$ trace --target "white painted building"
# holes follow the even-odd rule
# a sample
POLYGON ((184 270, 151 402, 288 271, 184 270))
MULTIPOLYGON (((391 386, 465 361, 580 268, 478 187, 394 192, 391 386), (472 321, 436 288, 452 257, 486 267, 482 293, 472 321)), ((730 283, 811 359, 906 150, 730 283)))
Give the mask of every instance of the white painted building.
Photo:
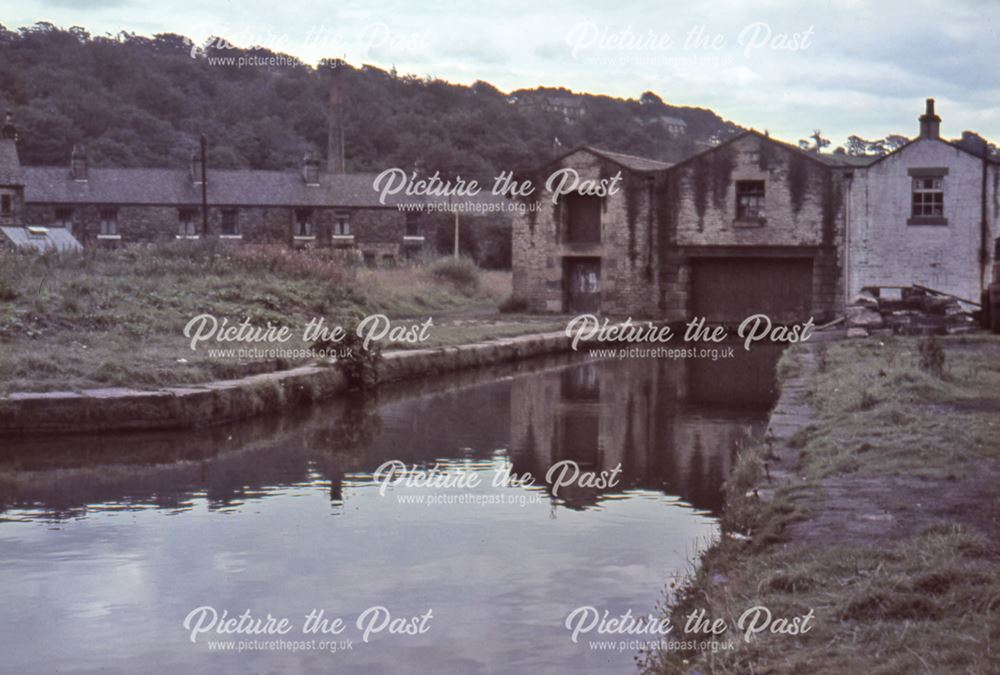
POLYGON ((846 292, 848 300, 865 286, 909 286, 918 284, 978 302, 990 280, 994 238, 1000 235, 998 227, 1000 164, 989 157, 985 141, 974 134, 964 133, 962 141, 951 142, 940 139, 940 118, 934 112, 934 99, 928 99, 925 113, 920 118, 920 136, 894 152, 854 171, 847 193, 848 215, 845 266, 848 271, 846 292))

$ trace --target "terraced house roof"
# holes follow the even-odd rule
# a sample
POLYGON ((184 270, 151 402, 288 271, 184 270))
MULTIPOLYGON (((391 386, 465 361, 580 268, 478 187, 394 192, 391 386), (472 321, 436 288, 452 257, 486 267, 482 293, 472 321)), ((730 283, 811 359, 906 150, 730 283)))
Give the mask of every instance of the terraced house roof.
MULTIPOLYGON (((23 167, 25 201, 40 203, 97 204, 194 205, 201 203, 201 185, 193 181, 190 171, 183 169, 105 168, 92 167, 87 170, 87 180, 74 180, 68 167, 23 167)), ((379 202, 379 194, 372 188, 375 174, 342 174, 320 173, 318 185, 308 185, 298 171, 224 170, 208 169, 208 202, 214 205, 248 206, 385 207, 393 208, 400 203, 418 201, 403 195, 389 196, 384 205, 379 202)))

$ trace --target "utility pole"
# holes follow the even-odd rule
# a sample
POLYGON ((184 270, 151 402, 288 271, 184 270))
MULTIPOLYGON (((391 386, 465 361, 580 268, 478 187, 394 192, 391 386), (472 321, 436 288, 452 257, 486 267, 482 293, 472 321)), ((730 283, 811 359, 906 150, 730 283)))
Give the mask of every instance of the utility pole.
POLYGON ((207 190, 207 140, 205 135, 201 133, 200 140, 201 161, 202 223, 202 238, 207 240, 208 232, 208 213, 207 190))

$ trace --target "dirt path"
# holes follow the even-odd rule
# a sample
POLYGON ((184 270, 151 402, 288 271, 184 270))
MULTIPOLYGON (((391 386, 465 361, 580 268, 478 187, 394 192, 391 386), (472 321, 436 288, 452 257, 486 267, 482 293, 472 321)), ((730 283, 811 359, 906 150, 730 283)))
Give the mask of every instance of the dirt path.
MULTIPOLYGON (((833 545, 869 546, 913 536, 939 523, 965 525, 983 532, 1000 554, 1000 460, 982 459, 967 477, 955 479, 935 479, 895 475, 874 475, 861 472, 833 476, 819 481, 820 503, 809 517, 789 525, 783 533, 787 542, 812 546, 833 545)), ((770 480, 762 495, 765 500, 772 490, 783 485, 793 485, 804 480, 799 474, 799 453, 794 438, 812 422, 814 412, 806 396, 806 383, 816 372, 818 360, 814 349, 800 355, 801 370, 784 383, 780 400, 773 411, 766 437, 771 450, 767 464, 770 480)), ((984 398, 957 402, 946 407, 957 412, 964 409, 1000 412, 1000 399, 984 398)))

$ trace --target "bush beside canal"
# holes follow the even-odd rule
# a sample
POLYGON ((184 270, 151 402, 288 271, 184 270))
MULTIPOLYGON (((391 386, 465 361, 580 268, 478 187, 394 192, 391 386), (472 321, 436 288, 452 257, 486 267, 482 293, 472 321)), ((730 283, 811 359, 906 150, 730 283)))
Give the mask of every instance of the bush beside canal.
POLYGON ((643 670, 650 673, 994 673, 1000 644, 1000 504, 996 492, 1000 470, 1000 339, 988 336, 943 339, 935 346, 913 337, 838 343, 791 349, 779 365, 779 379, 805 384, 805 396, 812 408, 811 419, 779 447, 763 443, 741 456, 728 483, 721 539, 705 553, 695 574, 671 599, 669 612, 675 624, 673 639, 683 639, 683 618, 698 607, 727 622, 736 649, 707 652, 662 651, 644 655, 643 670), (762 604, 777 617, 815 612, 812 631, 797 636, 762 634, 745 643, 734 626, 741 613, 762 604), (782 453, 790 453, 797 467, 791 480, 767 480, 782 453), (807 349, 814 350, 810 366, 804 365, 807 349))

